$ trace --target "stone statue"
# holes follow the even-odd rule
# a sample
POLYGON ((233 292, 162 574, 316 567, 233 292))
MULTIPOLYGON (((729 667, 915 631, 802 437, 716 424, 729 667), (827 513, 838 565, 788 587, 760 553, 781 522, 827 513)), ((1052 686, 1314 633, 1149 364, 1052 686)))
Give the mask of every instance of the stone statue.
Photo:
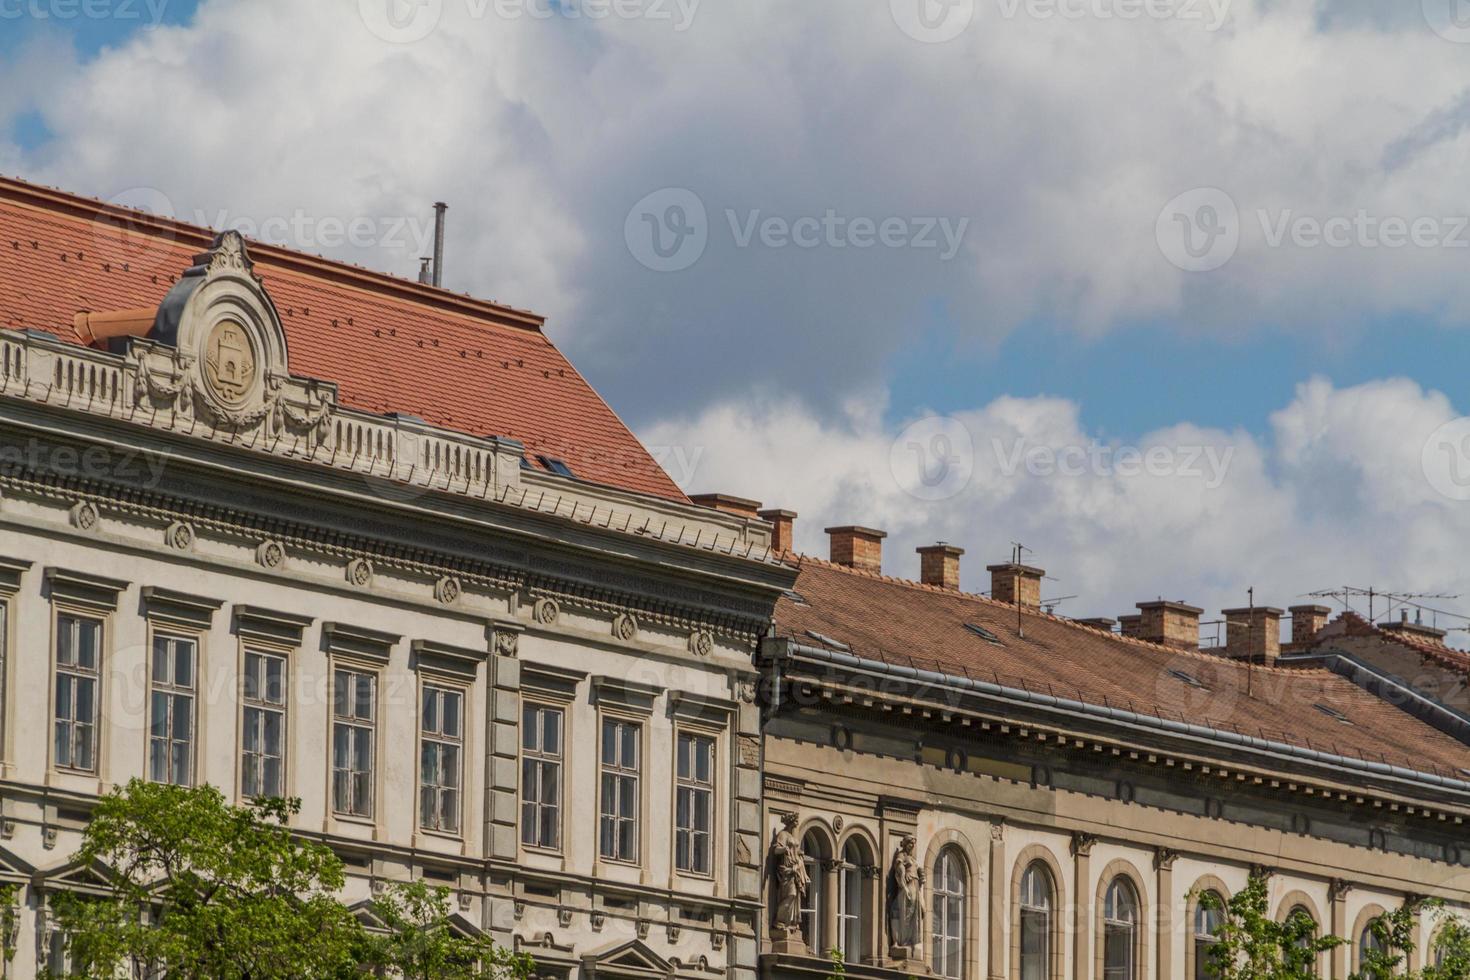
POLYGON ((794 832, 799 818, 794 812, 782 816, 782 827, 774 835, 768 859, 768 875, 775 878, 774 914, 772 926, 772 938, 779 944, 801 944, 801 909, 810 884, 800 841, 794 832))
POLYGON ((905 835, 893 860, 888 883, 887 918, 890 958, 897 960, 919 958, 924 932, 925 913, 923 891, 925 873, 916 856, 916 839, 905 835))

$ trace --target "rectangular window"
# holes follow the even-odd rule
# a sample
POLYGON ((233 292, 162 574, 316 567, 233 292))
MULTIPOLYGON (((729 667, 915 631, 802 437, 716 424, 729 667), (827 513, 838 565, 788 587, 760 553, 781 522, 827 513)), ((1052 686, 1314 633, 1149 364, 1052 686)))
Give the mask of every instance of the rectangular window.
POLYGON ((195 704, 196 642, 192 639, 158 634, 153 638, 150 692, 149 777, 152 781, 185 786, 192 785, 195 704))
POLYGON ((522 763, 521 838, 526 846, 553 849, 560 848, 561 784, 562 776, 564 713, 561 709, 526 702, 522 714, 522 763))
POLYGON ((462 691, 426 685, 423 690, 421 728, 420 820, 422 828, 458 834, 460 826, 460 811, 463 739, 462 691))
POLYGON ((57 767, 93 772, 96 768, 96 735, 100 662, 103 624, 100 620, 62 613, 57 618, 53 761, 57 767))
POLYGON ((638 862, 640 751, 641 725, 627 721, 605 718, 602 723, 600 853, 603 858, 634 863, 638 862))
POLYGON ((374 741, 376 710, 376 674, 340 668, 333 672, 333 804, 336 811, 347 815, 370 818, 373 814, 374 741))
POLYGON ((241 779, 241 794, 249 799, 285 796, 285 745, 286 711, 285 691, 286 659, 281 655, 247 650, 244 656, 241 779))
POLYGON ((700 874, 711 874, 713 858, 712 852, 714 803, 714 768, 715 740, 711 737, 681 733, 677 740, 676 779, 676 827, 675 836, 676 866, 679 870, 700 874))

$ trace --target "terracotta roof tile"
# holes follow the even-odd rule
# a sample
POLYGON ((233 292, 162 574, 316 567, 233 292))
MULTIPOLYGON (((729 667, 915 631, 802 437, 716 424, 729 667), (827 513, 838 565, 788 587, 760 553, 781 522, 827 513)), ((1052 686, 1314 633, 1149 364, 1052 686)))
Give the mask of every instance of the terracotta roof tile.
MULTIPOLYGON (((506 306, 476 301, 412 282, 278 248, 251 244, 257 271, 278 307, 286 332, 292 373, 339 383, 343 405, 373 413, 404 412, 446 428, 482 436, 508 436, 522 441, 534 466, 541 455, 563 459, 580 479, 680 501, 687 499, 613 411, 541 331, 541 318, 506 306)), ((174 280, 213 237, 209 230, 153 217, 0 177, 0 328, 41 330, 79 344, 71 323, 78 310, 107 311, 158 305, 174 280)))
POLYGON ((837 640, 864 658, 939 672, 1215 728, 1307 748, 1464 779, 1459 769, 1470 765, 1470 747, 1421 722, 1337 674, 1320 667, 1253 667, 1205 652, 1178 650, 1110 633, 1038 611, 1024 610, 989 599, 854 570, 812 558, 789 556, 801 569, 793 591, 801 599, 783 598, 776 609, 777 632, 817 648, 825 646, 814 634, 837 640), (1000 641, 990 642, 965 627, 979 625, 1000 641), (1350 723, 1345 725, 1317 706, 1338 710, 1350 723))

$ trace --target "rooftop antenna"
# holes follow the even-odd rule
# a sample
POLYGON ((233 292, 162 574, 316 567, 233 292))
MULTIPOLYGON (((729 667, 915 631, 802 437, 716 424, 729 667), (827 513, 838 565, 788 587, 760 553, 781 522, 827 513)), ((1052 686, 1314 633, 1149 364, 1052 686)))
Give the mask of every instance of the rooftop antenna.
POLYGON ((1254 590, 1253 586, 1248 589, 1248 606, 1249 610, 1247 624, 1247 648, 1246 652, 1247 672, 1247 697, 1253 697, 1254 629, 1255 622, 1254 615, 1254 590))
POLYGON ((436 287, 442 287, 445 220, 447 205, 443 202, 436 202, 434 206, 435 214, 435 224, 432 269, 432 285, 436 287))

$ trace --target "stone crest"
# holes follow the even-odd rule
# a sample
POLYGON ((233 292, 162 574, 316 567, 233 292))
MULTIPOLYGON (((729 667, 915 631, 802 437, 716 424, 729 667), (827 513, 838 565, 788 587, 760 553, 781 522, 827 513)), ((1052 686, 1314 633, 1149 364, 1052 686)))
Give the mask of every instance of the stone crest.
POLYGON ((225 319, 215 324, 206 341, 203 362, 205 381, 213 395, 224 404, 235 407, 244 404, 256 379, 258 368, 257 358, 251 341, 243 326, 237 320, 225 319))

